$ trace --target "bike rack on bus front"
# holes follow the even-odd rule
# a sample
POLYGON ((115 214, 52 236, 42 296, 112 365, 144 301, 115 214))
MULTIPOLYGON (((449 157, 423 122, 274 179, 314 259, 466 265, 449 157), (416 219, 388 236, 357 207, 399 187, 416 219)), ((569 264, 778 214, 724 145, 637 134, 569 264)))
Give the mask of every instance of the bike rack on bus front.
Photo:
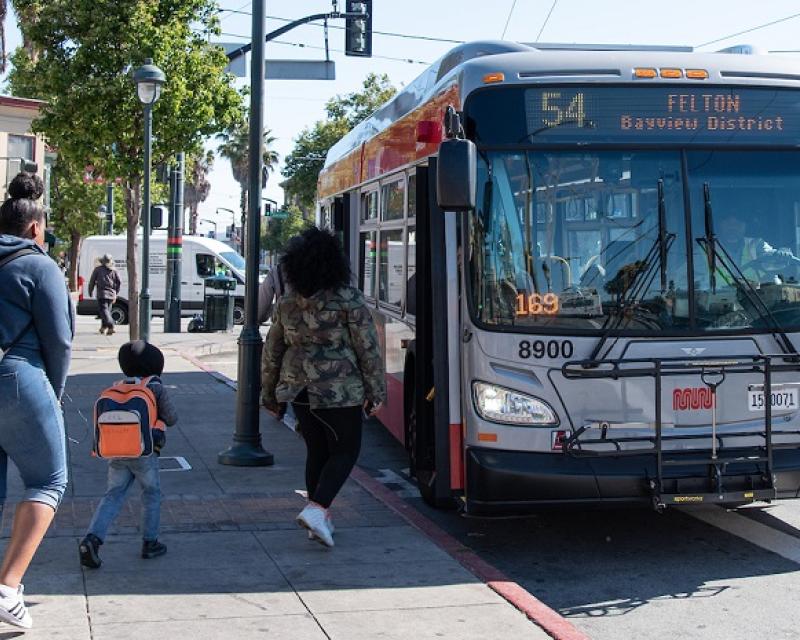
MULTIPOLYGON (((576 457, 615 458, 632 456, 653 455, 656 460, 656 477, 647 480, 654 507, 661 512, 669 504, 725 503, 745 503, 760 500, 769 501, 777 498, 773 465, 773 452, 777 449, 800 449, 800 442, 773 443, 772 401, 764 401, 764 430, 727 432, 722 435, 716 432, 716 389, 728 375, 762 373, 763 384, 751 384, 748 388, 763 388, 764 398, 771 398, 773 372, 800 372, 800 364, 796 356, 781 354, 725 357, 634 358, 570 361, 563 364, 562 373, 566 379, 614 379, 652 377, 654 381, 655 403, 655 422, 653 435, 609 437, 608 426, 601 427, 601 437, 583 437, 594 425, 577 427, 562 443, 563 453, 576 457), (662 381, 664 377, 683 376, 697 374, 712 393, 712 433, 668 435, 663 434, 662 403, 662 381), (678 467, 707 466, 714 491, 664 493, 664 467, 678 467), (724 481, 738 476, 724 474, 729 464, 755 464, 760 473, 746 475, 751 486, 731 491, 724 486, 724 481), (670 450, 665 460, 664 441, 712 440, 711 456, 705 457, 702 450, 670 450), (751 447, 732 446, 725 448, 725 439, 760 436, 765 444, 751 447), (610 450, 586 449, 591 445, 612 445, 610 450), (653 446, 628 448, 622 445, 649 443, 653 446), (753 481, 753 475, 760 475, 760 484, 753 481), (754 450, 757 455, 747 455, 743 452, 754 450)), ((800 430, 779 430, 777 436, 800 435, 800 430)))

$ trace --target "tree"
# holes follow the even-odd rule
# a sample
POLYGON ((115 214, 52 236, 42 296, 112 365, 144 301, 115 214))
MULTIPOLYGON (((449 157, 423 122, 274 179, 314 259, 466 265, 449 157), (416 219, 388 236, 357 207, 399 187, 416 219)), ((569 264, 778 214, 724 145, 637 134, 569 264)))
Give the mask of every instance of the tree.
POLYGON ((131 338, 139 336, 138 311, 137 229, 139 224, 143 149, 143 112, 130 73, 151 56, 168 78, 154 110, 153 163, 173 157, 177 152, 198 153, 203 138, 223 130, 242 117, 242 96, 233 88, 232 78, 222 72, 228 60, 220 47, 208 43, 208 34, 219 35, 216 3, 212 0, 18 0, 12 0, 17 16, 35 9, 36 21, 21 26, 24 36, 38 53, 35 61, 23 47, 14 52, 10 84, 13 94, 47 101, 32 128, 46 136, 50 144, 75 161, 94 166, 95 174, 110 179, 120 178, 125 204, 128 239, 127 262, 129 281, 128 293, 131 338))
POLYGON ((184 186, 184 205, 190 209, 189 233, 194 236, 197 231, 199 203, 204 202, 210 193, 211 185, 208 179, 208 175, 212 169, 215 157, 213 151, 209 150, 202 154, 190 157, 187 163, 184 186))
MULTIPOLYGON (((233 177, 241 186, 240 209, 244 228, 247 210, 247 199, 249 188, 249 122, 245 114, 243 118, 218 135, 221 143, 218 149, 220 155, 230 161, 233 177)), ((277 152, 272 149, 275 139, 267 128, 264 132, 264 146, 263 161, 265 170, 268 174, 273 170, 279 159, 277 152)))
POLYGON ((368 117, 379 107, 396 94, 396 89, 391 85, 387 74, 378 75, 371 72, 365 79, 361 90, 344 95, 331 98, 326 104, 326 119, 318 121, 311 127, 304 128, 295 140, 295 147, 287 157, 282 174, 286 179, 283 184, 288 196, 297 196, 302 210, 313 211, 318 176, 324 164, 325 157, 332 146, 355 126, 368 117))
POLYGON ((62 153, 53 168, 51 186, 52 190, 50 222, 53 226, 55 235, 60 238, 69 240, 69 262, 70 266, 68 274, 70 290, 77 290, 77 268, 82 237, 99 232, 100 223, 98 212, 99 206, 105 202, 105 186, 91 182, 87 183, 83 180, 84 168, 81 164, 70 160, 62 153))
POLYGON ((282 219, 278 218, 267 218, 267 223, 262 229, 262 233, 260 245, 262 250, 274 253, 281 253, 284 249, 289 239, 294 236, 300 233, 311 224, 311 223, 304 218, 301 210, 295 206, 289 206, 287 210, 289 214, 287 218, 282 219))

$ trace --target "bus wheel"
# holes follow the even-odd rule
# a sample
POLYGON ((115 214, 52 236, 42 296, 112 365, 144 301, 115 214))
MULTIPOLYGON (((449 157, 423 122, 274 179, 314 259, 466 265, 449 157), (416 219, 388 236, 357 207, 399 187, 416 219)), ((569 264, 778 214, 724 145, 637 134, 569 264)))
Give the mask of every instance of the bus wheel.
POLYGON ((129 319, 127 303, 122 302, 116 302, 112 305, 111 312, 111 316, 114 321, 115 325, 123 325, 128 324, 129 319))
POLYGON ((245 320, 245 314, 244 305, 240 302, 236 301, 234 305, 233 316, 233 320, 235 325, 243 325, 245 320))

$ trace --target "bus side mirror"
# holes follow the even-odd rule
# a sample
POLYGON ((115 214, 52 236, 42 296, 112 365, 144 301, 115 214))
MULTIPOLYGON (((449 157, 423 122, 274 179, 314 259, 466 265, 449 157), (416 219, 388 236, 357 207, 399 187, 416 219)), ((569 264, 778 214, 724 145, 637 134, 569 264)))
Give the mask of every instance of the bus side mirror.
POLYGON ((437 204, 444 211, 465 211, 474 209, 476 205, 477 179, 476 175, 477 159, 476 145, 469 139, 446 139, 440 144, 437 171, 437 204))

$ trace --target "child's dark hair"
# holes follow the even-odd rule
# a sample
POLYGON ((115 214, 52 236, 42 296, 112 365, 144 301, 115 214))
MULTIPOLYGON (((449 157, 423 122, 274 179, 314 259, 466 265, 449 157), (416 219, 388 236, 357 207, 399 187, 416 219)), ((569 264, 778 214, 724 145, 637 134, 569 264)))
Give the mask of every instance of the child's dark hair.
POLYGON ((21 236, 26 232, 34 221, 45 224, 45 213, 43 207, 36 200, 42 196, 45 187, 40 177, 34 174, 22 172, 14 177, 8 187, 8 197, 0 207, 0 233, 21 236))
POLYGON ((350 267, 339 241, 333 234, 315 227, 310 227, 290 240, 286 250, 280 261, 282 270, 293 289, 304 297, 309 297, 322 290, 334 290, 348 285, 350 281, 350 267))
POLYGON ((128 377, 136 377, 161 376, 164 366, 164 356, 159 348, 143 340, 138 340, 124 343, 118 352, 118 359, 122 372, 128 377))

